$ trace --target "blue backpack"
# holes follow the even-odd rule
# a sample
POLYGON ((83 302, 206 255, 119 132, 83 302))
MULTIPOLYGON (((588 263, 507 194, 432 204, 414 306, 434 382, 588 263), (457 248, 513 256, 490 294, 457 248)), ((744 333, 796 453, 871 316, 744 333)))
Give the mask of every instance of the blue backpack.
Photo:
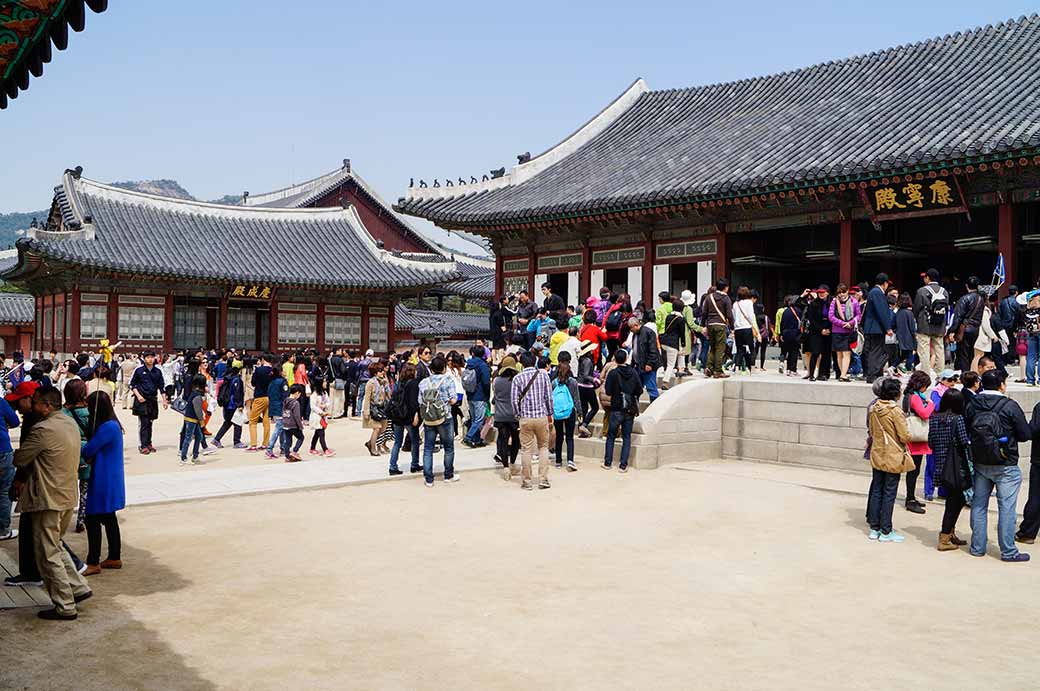
POLYGON ((557 379, 552 392, 553 408, 554 420, 564 420, 569 418, 572 414, 574 410, 574 402, 567 384, 560 384, 557 379))

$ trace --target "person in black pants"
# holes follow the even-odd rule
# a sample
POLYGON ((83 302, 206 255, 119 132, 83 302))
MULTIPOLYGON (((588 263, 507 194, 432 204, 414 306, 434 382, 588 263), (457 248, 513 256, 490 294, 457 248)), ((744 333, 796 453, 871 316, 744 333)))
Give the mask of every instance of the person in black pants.
POLYGON ((134 399, 133 408, 133 414, 139 418, 139 453, 146 455, 156 451, 152 441, 152 425, 154 420, 158 418, 159 405, 157 397, 162 396, 162 404, 164 409, 168 407, 168 400, 165 390, 164 379, 160 369, 155 366, 155 353, 149 352, 144 354, 144 364, 138 367, 132 375, 129 386, 134 399))
POLYGON ((826 381, 830 377, 831 355, 831 323, 828 317, 830 306, 829 286, 823 284, 817 289, 815 297, 809 304, 806 315, 808 325, 809 347, 811 354, 809 365, 809 372, 805 378, 814 381, 818 379, 826 381))
POLYGON ((882 373, 887 357, 885 346, 885 336, 892 331, 893 316, 886 295, 890 282, 887 274, 881 273, 876 276, 875 286, 869 291, 863 312, 863 326, 864 340, 863 355, 865 380, 872 384, 882 373))
POLYGON ((964 371, 970 370, 974 356, 974 346, 978 336, 986 301, 978 292, 979 278, 970 275, 965 284, 967 293, 958 299, 954 307, 954 316, 948 331, 948 340, 955 340, 960 331, 963 339, 956 343, 955 359, 955 368, 964 371))
POLYGON ((782 355, 786 362, 785 369, 787 376, 796 376, 800 350, 802 313, 796 304, 796 297, 788 296, 785 300, 785 308, 780 318, 779 331, 782 355))
POLYGON ((956 522, 966 503, 963 488, 955 487, 941 481, 947 463, 958 462, 963 464, 962 472, 967 483, 971 481, 964 454, 970 443, 964 418, 965 398, 962 392, 956 389, 949 389, 942 397, 938 411, 929 418, 929 445, 933 450, 934 481, 945 489, 946 497, 941 529, 937 547, 939 551, 953 550, 967 543, 956 536, 955 531, 956 522))
POLYGON ((1030 456, 1030 468, 1028 497, 1023 512, 1023 517, 1015 537, 1015 541, 1033 545, 1040 530, 1040 402, 1034 406, 1030 426, 1033 440, 1030 456))

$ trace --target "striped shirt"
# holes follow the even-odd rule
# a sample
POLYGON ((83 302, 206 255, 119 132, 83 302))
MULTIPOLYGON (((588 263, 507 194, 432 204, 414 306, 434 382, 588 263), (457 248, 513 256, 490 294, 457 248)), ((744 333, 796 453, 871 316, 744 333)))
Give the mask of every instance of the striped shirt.
POLYGON ((529 367, 514 377, 511 390, 511 397, 517 418, 545 418, 553 415, 553 408, 550 383, 548 376, 544 371, 529 367), (530 382, 533 376, 534 380, 522 401, 520 401, 521 394, 530 382))

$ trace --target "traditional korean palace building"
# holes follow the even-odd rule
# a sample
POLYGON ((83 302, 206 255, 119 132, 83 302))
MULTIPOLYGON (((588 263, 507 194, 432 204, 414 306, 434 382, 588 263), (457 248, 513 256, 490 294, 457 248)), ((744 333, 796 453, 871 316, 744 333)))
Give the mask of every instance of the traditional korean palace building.
POLYGON ((901 289, 914 289, 923 270, 935 265, 953 286, 972 273, 988 282, 999 252, 1005 257, 1008 281, 1030 286, 1040 273, 1040 69, 1040 18, 1034 16, 775 75, 684 89, 650 90, 641 79, 563 141, 537 156, 521 155, 517 166, 466 184, 419 180, 395 206, 396 211, 429 219, 444 228, 469 231, 487 237, 497 258, 497 293, 548 281, 572 304, 605 285, 650 302, 657 291, 690 289, 702 294, 718 274, 763 290, 766 305, 821 282, 872 280, 877 271, 887 271, 901 289))
POLYGON ((167 351, 194 347, 281 351, 342 346, 388 353, 395 330, 395 307, 401 298, 464 278, 450 258, 412 260, 387 249, 396 242, 414 252, 420 243, 398 235, 379 237, 380 224, 365 222, 367 212, 344 198, 341 205, 316 207, 219 205, 134 192, 85 179, 80 169, 66 171, 56 190, 47 223, 17 242, 18 260, 0 276, 35 296, 35 350, 65 353, 96 348, 100 338, 123 342, 125 349, 167 351))

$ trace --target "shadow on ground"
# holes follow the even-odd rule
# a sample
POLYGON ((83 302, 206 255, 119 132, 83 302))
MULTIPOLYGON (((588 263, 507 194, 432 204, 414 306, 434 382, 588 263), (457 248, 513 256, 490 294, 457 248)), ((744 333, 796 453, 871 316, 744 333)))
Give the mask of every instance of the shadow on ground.
MULTIPOLYGON (((0 689, 176 688, 193 689, 211 689, 216 687, 205 679, 163 640, 160 632, 147 628, 132 616, 127 599, 160 597, 189 586, 191 582, 165 566, 150 553, 123 542, 122 548, 123 570, 106 572, 88 579, 94 593, 93 598, 81 605, 79 621, 69 623, 47 622, 37 619, 38 608, 7 609, 0 619, 4 663, 0 665, 0 689), (111 663, 113 651, 119 651, 117 664, 111 663), (56 658, 55 651, 64 651, 66 659, 56 658)), ((86 554, 86 539, 81 535, 68 535, 67 539, 80 556, 86 554)))

